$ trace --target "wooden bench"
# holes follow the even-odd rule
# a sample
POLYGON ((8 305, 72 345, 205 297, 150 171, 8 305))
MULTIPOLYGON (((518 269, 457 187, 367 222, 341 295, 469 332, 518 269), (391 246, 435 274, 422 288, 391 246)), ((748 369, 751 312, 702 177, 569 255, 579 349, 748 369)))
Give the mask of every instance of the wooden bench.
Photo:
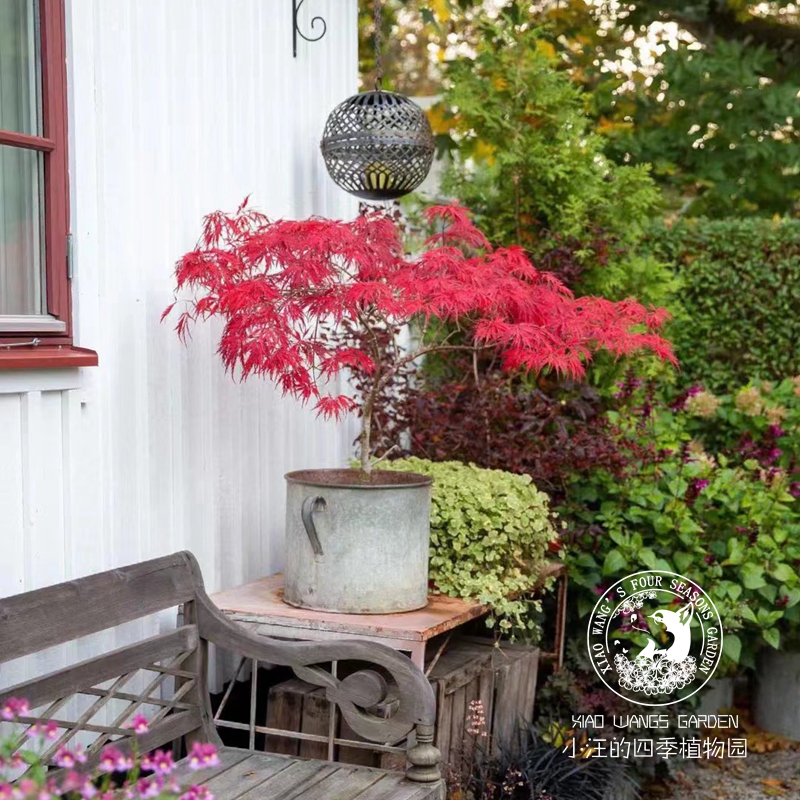
POLYGON ((134 748, 134 736, 126 723, 145 709, 151 717, 149 733, 135 738, 140 754, 175 743, 212 742, 220 748, 220 765, 199 775, 218 800, 421 800, 443 797, 439 751, 434 747, 435 695, 423 673, 405 656, 385 646, 369 642, 286 642, 255 635, 225 618, 207 597, 198 563, 188 551, 0 600, 0 664, 29 655, 183 604, 183 623, 176 629, 0 691, 0 703, 10 697, 28 698, 32 709, 24 725, 52 719, 59 729, 45 756, 49 760, 61 744, 84 743, 91 762, 110 741, 123 751, 134 748), (208 648, 210 644, 253 659, 258 663, 291 667, 299 678, 323 687, 353 730, 369 741, 392 745, 408 737, 406 774, 255 752, 252 719, 249 749, 224 748, 215 725, 208 690, 208 648), (363 668, 341 680, 320 665, 351 659, 380 666, 381 670, 363 668), (387 697, 390 685, 399 702, 388 719, 370 712, 387 697))

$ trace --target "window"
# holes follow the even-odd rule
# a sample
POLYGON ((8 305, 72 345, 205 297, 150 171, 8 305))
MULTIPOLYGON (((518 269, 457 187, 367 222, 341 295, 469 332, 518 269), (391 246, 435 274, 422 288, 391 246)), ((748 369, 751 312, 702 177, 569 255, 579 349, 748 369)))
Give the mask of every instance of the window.
POLYGON ((34 339, 53 356, 52 346, 71 346, 72 329, 68 253, 68 199, 65 36, 64 31, 64 0, 0 0, 0 367, 7 366, 8 345, 17 346, 16 361, 34 339))

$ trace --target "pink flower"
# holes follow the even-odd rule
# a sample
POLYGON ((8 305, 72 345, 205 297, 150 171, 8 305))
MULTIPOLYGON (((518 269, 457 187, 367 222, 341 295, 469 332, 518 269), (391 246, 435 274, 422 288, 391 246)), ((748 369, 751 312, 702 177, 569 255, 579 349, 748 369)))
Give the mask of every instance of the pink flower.
POLYGON ((163 786, 163 779, 158 775, 150 777, 143 778, 138 781, 136 785, 136 796, 142 800, 150 800, 157 797, 161 794, 163 786))
POLYGON ((18 792, 15 792, 15 796, 20 796, 24 798, 29 798, 34 797, 38 789, 36 782, 31 779, 21 779, 17 785, 18 792))
POLYGON ((112 747, 105 747, 98 764, 98 770, 103 773, 113 773, 116 769, 117 759, 122 755, 119 751, 112 747))
POLYGON ((58 794, 62 795, 74 792, 79 792, 87 781, 88 777, 74 770, 70 770, 64 777, 59 788, 58 794))
POLYGON ((97 789, 94 785, 91 780, 87 779, 83 785, 80 790, 80 794, 83 800, 93 800, 98 793, 97 789))
POLYGON ((159 750, 154 753, 144 756, 141 762, 142 769, 154 772, 161 775, 165 775, 171 773, 175 767, 173 760, 172 753, 159 750))
POLYGON ((58 726, 52 720, 48 720, 46 723, 38 722, 35 723, 27 730, 25 735, 30 738, 41 738, 52 741, 58 737, 58 726))
POLYGON ((13 800, 14 792, 14 787, 10 783, 4 782, 0 782, 0 800, 13 800))
POLYGON ((57 766, 68 769, 71 769, 79 763, 85 763, 87 759, 80 745, 73 751, 69 750, 65 745, 61 745, 55 754, 54 761, 57 766))
POLYGON ((0 769, 4 769, 15 770, 23 766, 24 764, 22 757, 18 753, 14 753, 7 758, 0 757, 0 769))
POLYGON ((193 785, 185 792, 180 796, 179 800, 214 800, 213 794, 204 786, 193 785))
POLYGON ((20 716, 25 716, 30 710, 28 700, 11 697, 6 700, 0 708, 0 719, 7 721, 11 721, 20 716))
POLYGON ((215 746, 209 743, 205 743, 195 742, 192 746, 188 759, 189 767, 194 770, 202 769, 208 767, 215 766, 220 763, 215 746))
POLYGON ((36 796, 38 800, 51 800, 54 798, 59 796, 59 788, 55 780, 51 778, 46 784, 45 786, 40 787, 36 796))
POLYGON ((149 732, 149 723, 146 717, 141 714, 137 714, 126 726, 132 728, 136 735, 142 735, 149 732))
POLYGON ((114 746, 107 746, 102 752, 98 766, 98 770, 103 773, 124 772, 133 768, 133 759, 125 755, 114 746))

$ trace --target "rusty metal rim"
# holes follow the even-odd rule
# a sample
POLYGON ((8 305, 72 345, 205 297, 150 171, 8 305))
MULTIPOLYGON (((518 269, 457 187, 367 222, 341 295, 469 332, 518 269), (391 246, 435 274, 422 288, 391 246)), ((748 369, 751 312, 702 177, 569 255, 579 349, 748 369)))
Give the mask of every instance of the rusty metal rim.
POLYGON ((404 489, 417 488, 431 485, 433 481, 431 477, 416 473, 384 470, 375 470, 369 477, 369 482, 365 482, 365 473, 357 469, 318 469, 314 470, 302 470, 285 473, 286 482, 319 487, 369 490, 378 489, 404 489))
POLYGON ((407 607, 389 611, 380 611, 357 609, 351 609, 345 610, 328 608, 300 602, 293 600, 287 600, 284 595, 283 600, 287 605, 300 609, 328 613, 332 613, 348 615, 368 616, 386 616, 394 614, 405 614, 414 611, 422 610, 428 606, 430 601, 426 598, 425 603, 412 604, 407 607))

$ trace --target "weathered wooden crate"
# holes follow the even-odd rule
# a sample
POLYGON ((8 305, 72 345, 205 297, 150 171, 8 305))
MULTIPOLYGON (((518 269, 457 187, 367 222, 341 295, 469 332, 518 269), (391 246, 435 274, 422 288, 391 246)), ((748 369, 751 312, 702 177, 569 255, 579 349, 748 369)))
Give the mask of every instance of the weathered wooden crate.
MULTIPOLYGON (((269 691, 266 727, 288 731, 327 736, 331 734, 331 704, 326 698, 324 689, 307 683, 299 679, 291 679, 273 686, 269 691)), ((369 749, 339 744, 333 749, 337 762, 390 769, 405 770, 405 758, 392 753, 378 753, 369 749)), ((286 736, 268 735, 265 740, 265 751, 316 759, 325 759, 328 755, 328 745, 322 742, 300 740, 286 736)), ((363 741, 341 716, 337 714, 334 734, 337 739, 363 741)))
MULTIPOLYGON (((330 702, 325 698, 325 689, 305 682, 299 679, 292 679, 272 687, 269 692, 266 727, 310 734, 327 735, 330 717, 330 702)), ((323 759, 327 758, 327 746, 322 742, 306 741, 274 735, 268 735, 265 740, 265 751, 308 758, 323 759)))
POLYGON ((528 646, 503 643, 498 648, 489 640, 465 637, 450 646, 431 670, 429 677, 437 692, 436 746, 442 751, 443 761, 456 769, 471 761, 476 748, 518 752, 527 740, 527 729, 533 718, 538 671, 539 649, 528 646), (484 724, 477 727, 475 703, 481 703, 484 724))

